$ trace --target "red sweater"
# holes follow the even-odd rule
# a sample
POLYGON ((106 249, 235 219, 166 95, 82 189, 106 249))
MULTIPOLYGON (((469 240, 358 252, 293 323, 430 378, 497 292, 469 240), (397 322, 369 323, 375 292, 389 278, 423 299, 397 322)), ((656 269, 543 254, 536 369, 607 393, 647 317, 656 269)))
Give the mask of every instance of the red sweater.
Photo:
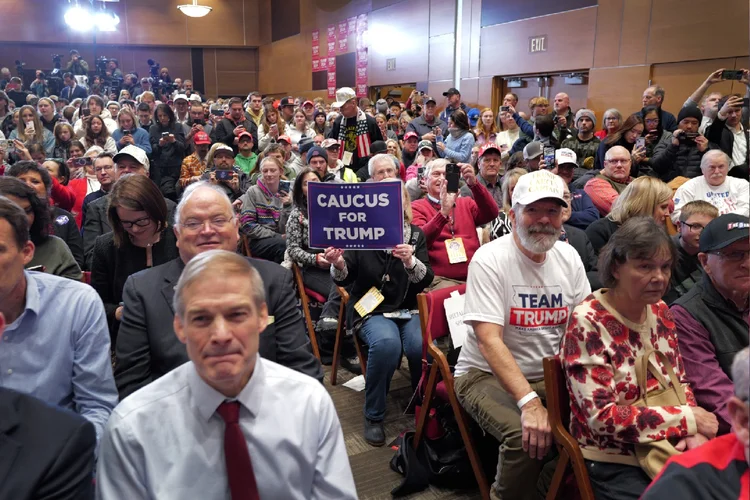
POLYGON ((88 181, 86 177, 79 179, 73 179, 68 182, 68 189, 74 193, 75 197, 75 202, 72 208, 71 212, 75 217, 76 222, 79 228, 81 228, 82 218, 82 206, 85 196, 86 198, 88 187, 88 181))
POLYGON ((462 281, 467 279, 469 263, 480 244, 476 228, 492 221, 498 216, 498 207, 490 193, 481 183, 477 182, 471 189, 474 199, 467 197, 458 198, 452 215, 453 219, 453 231, 456 238, 462 238, 468 261, 450 265, 445 240, 452 238, 449 220, 441 214, 439 205, 425 198, 412 202, 413 217, 413 224, 421 228, 426 237, 430 264, 436 276, 444 277, 462 281))
POLYGON ((69 211, 73 208, 76 198, 74 191, 70 189, 70 188, 59 183, 56 178, 52 177, 52 186, 50 194, 52 204, 58 206, 64 210, 69 211))

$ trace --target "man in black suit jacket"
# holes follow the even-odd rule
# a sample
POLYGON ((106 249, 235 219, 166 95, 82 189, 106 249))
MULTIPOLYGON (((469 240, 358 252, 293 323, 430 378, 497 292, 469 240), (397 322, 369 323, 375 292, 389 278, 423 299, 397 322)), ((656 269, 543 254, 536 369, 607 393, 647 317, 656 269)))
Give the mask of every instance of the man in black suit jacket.
MULTIPOLYGON (((96 434, 93 424, 84 418, 66 410, 50 406, 31 396, 0 387, 0 499, 29 500, 44 498, 53 498, 57 500, 86 500, 95 498, 92 478, 95 462, 96 434)), ((5 317, 0 313, 0 338, 5 326, 5 317)))
POLYGON ((72 73, 66 72, 63 76, 65 87, 61 90, 60 97, 70 102, 77 98, 86 99, 87 95, 87 92, 85 88, 78 85, 72 73))
MULTIPOLYGON (((205 182, 199 182, 188 187, 176 212, 174 228, 181 257, 168 263, 136 273, 127 279, 123 292, 124 309, 116 344, 115 379, 121 399, 189 360, 185 346, 177 338, 173 329, 174 310, 172 304, 174 289, 185 266, 195 255, 211 249, 236 250, 239 238, 238 223, 227 195, 205 182)), ((260 335, 259 354, 265 358, 311 376, 322 382, 323 374, 319 361, 313 356, 300 311, 298 310, 290 272, 277 264, 256 259, 250 259, 251 264, 257 269, 263 280, 270 319, 267 327, 260 335)))

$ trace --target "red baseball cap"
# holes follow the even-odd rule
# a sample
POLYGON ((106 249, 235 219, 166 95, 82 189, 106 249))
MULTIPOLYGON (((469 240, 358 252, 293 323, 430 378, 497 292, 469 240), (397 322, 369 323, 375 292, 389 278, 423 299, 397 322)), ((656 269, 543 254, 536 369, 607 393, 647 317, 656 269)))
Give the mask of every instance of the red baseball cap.
POLYGON ((494 151, 501 155, 502 153, 498 146, 494 143, 486 143, 480 148, 478 156, 480 158, 488 151, 494 151))
POLYGON ((278 137, 277 142, 282 141, 284 141, 288 143, 288 144, 292 144, 292 141, 288 135, 280 135, 282 136, 278 137))
POLYGON ((246 136, 249 137, 254 143, 254 139, 251 133, 247 131, 244 131, 238 135, 238 141, 242 139, 242 137, 246 136))
POLYGON ((202 131, 199 131, 193 136, 193 140, 194 144, 199 145, 209 145, 211 144, 211 140, 209 136, 206 132, 202 131))
POLYGON ((302 104, 302 107, 304 107, 308 105, 314 106, 314 103, 312 101, 308 100, 302 104))
POLYGON ((405 134, 403 140, 406 141, 410 139, 410 138, 414 138, 419 139, 419 135, 415 132, 414 131, 410 131, 405 134))

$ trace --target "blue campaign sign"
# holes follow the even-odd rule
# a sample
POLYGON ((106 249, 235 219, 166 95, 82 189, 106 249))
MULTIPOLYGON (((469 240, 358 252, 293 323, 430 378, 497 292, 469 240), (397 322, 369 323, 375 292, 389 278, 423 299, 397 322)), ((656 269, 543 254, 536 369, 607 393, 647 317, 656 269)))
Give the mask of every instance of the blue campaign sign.
POLYGON ((309 182, 308 187, 309 244, 310 248, 325 248, 331 246, 343 249, 358 250, 370 250, 389 249, 403 243, 403 203, 401 182, 333 183, 309 182))

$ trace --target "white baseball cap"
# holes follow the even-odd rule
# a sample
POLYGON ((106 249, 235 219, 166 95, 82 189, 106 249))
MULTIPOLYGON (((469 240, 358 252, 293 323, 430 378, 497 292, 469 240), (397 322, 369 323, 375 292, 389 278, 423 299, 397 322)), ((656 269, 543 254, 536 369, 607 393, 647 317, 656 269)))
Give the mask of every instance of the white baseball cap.
MULTIPOLYGON (((558 166, 565 164, 572 164, 577 167, 577 156, 575 152, 568 148, 562 148, 555 151, 555 159, 558 166)), ((551 165, 547 167, 552 167, 551 165)))
POLYGON ((191 102, 202 103, 202 99, 201 99, 200 95, 194 93, 189 97, 189 101, 191 102))
POLYGON ((178 100, 183 100, 187 102, 188 102, 188 97, 184 94, 178 94, 174 99, 175 104, 178 100))
POLYGON ((563 207, 567 207, 568 205, 564 198, 564 181, 558 176, 547 170, 538 170, 519 177, 512 195, 512 205, 520 204, 525 206, 543 199, 553 199, 559 202, 563 207))
POLYGON ((143 149, 134 145, 127 145, 120 150, 113 158, 113 160, 115 163, 124 156, 127 156, 132 158, 144 167, 148 172, 150 169, 150 163, 146 153, 143 149))
POLYGON ((342 87, 336 91, 336 101, 331 105, 334 106, 341 107, 348 101, 352 99, 356 98, 356 93, 352 88, 346 87, 342 87))

